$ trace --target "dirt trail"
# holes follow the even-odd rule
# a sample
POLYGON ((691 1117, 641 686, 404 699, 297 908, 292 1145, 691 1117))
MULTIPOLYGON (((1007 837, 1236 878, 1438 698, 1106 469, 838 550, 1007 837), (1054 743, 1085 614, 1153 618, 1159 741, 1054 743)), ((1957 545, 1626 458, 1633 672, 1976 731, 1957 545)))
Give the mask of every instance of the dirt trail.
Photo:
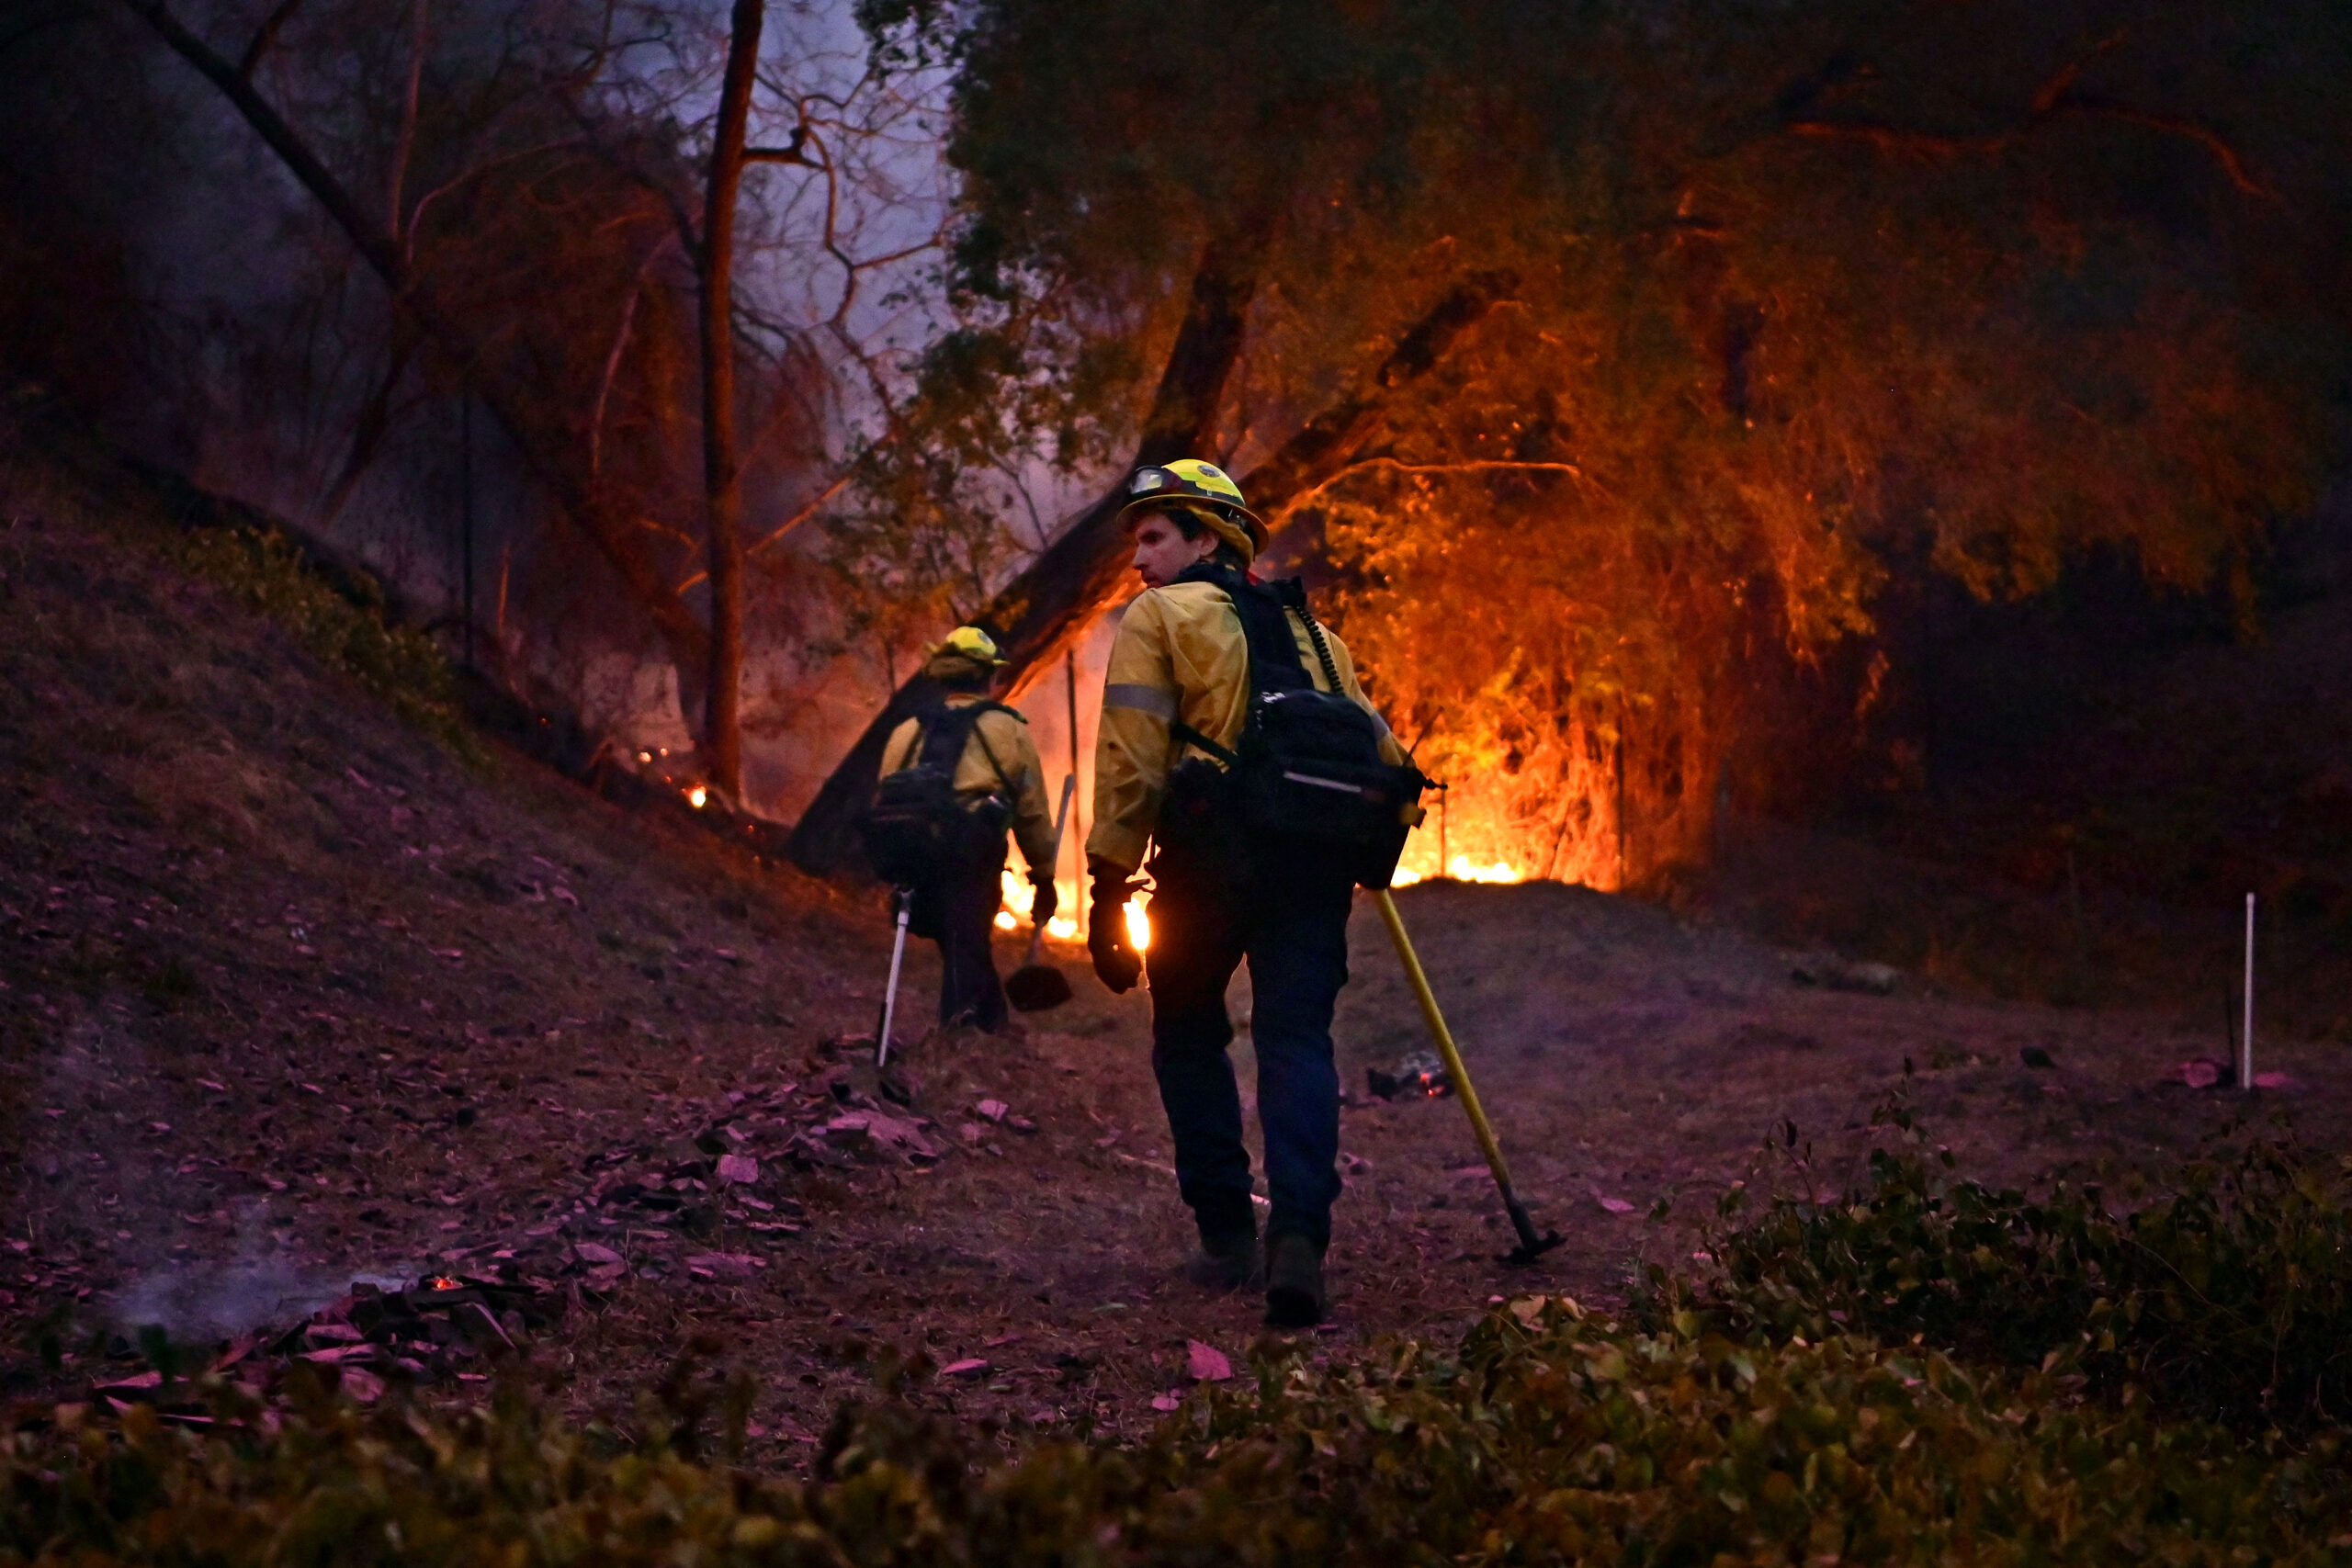
MULTIPOLYGON (((912 1046, 896 1100, 833 1040, 869 1028, 887 955, 883 910, 610 807, 510 757, 471 772, 313 666, 285 636, 164 565, 94 507, 131 502, 0 472, 6 630, 0 646, 0 1381, 15 1393, 72 1393, 107 1370, 87 1334, 158 1314, 189 1336, 301 1312, 352 1280, 483 1268, 501 1255, 580 1303, 532 1346, 532 1362, 582 1410, 617 1410, 698 1333, 755 1378, 762 1451, 795 1463, 839 1402, 870 1387, 876 1351, 918 1349, 962 1372, 922 1383, 921 1397, 969 1413, 1066 1428, 1136 1430, 1185 1376, 1195 1339, 1238 1358, 1261 1332, 1254 1302, 1200 1294, 1172 1273, 1189 1241, 1148 1069, 1147 1004, 1077 978, 1078 998, 1018 1043, 929 1039, 912 1046), (67 1329, 60 1367, 32 1355, 44 1326, 67 1329)), ((1347 1179, 1331 1263, 1337 1317, 1308 1341, 1325 1354, 1389 1331, 1445 1333, 1498 1292, 1539 1288, 1614 1301, 1637 1256, 1689 1260, 1693 1221, 1784 1119, 1814 1147, 1816 1183, 1836 1186, 1869 1143, 1868 1114, 1913 1065, 1912 1102, 1968 1169, 2022 1181, 2063 1168, 2104 1171, 2119 1190, 2247 1109, 2247 1098, 2163 1085, 2169 1067, 2218 1043, 2162 1021, 1935 996, 1907 978, 1885 998, 1795 985, 1790 955, 1643 905, 1568 888, 1425 886, 1399 899, 1536 1211, 1570 1239, 1536 1271, 1498 1266, 1507 1238, 1457 1106, 1363 1103, 1364 1072, 1422 1044, 1419 1020, 1374 912, 1360 905, 1340 1021, 1347 1179)), ((2352 1079, 2335 1047, 2266 1052, 2300 1087, 2251 1101, 2291 1108, 2310 1142, 2339 1145, 2352 1079)), ((919 947, 907 981, 918 1014, 934 993, 936 965, 919 947)))

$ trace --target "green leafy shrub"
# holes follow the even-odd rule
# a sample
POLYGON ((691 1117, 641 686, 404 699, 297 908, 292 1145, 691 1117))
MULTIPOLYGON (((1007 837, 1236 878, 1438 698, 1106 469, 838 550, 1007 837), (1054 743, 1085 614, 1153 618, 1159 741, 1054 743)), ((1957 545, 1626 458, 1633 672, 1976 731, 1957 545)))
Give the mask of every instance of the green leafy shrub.
POLYGON ((19 504, 151 549, 229 592, 242 605, 283 626, 309 654, 391 705, 404 720, 435 736, 469 762, 486 759, 459 711, 450 663, 428 635, 393 617, 381 584, 365 570, 314 561, 266 513, 202 489, 179 473, 124 455, 50 393, 0 378, 0 486, 19 504))
POLYGON ((2275 1433, 2251 1444, 2221 1428, 2066 1399, 2067 1383, 2039 1371, 1972 1373, 1936 1351, 1847 1340, 1762 1347, 1673 1328, 1648 1337, 1586 1320, 1566 1303, 1529 1298, 1490 1316, 1452 1354, 1398 1343, 1332 1371, 1261 1359, 1254 1385, 1206 1393, 1132 1450, 1044 1440, 1009 1456, 970 1427, 889 1403, 837 1420, 808 1483, 752 1472, 734 1452, 701 1459, 703 1411, 647 1420, 639 1444, 565 1425, 514 1389, 491 1410, 436 1414, 396 1402, 367 1413, 313 1393, 267 1430, 255 1413, 224 1403, 209 1431, 175 1430, 141 1407, 109 1432, 85 1419, 17 1429, 0 1451, 0 1562, 247 1564, 1407 1564, 1591 1562, 1649 1564, 1819 1562, 2294 1563, 2330 1561, 2352 1538, 2352 1490, 2333 1430, 2297 1449, 2275 1433))
MULTIPOLYGON (((2059 1184, 2041 1201, 1953 1176, 1949 1154, 1928 1151, 1908 1112, 1895 1104, 1881 1113, 1911 1137, 1900 1147, 1873 1151, 1867 1185, 1832 1203, 1776 1197, 1754 1218, 1710 1238, 1722 1274, 1692 1293, 1660 1272, 1652 1276, 1657 1303, 1695 1306, 1702 1322, 1738 1337, 1867 1334, 1890 1341, 1914 1338, 1975 1359, 2079 1371, 2105 1396, 2142 1388, 2170 1410, 2249 1427, 2327 1420, 2352 1407, 2352 1223, 2342 1172, 2310 1165, 2284 1144, 2256 1143, 2231 1158, 2189 1164, 2175 1194, 2125 1216, 2109 1212, 2098 1188, 2059 1184)), ((1743 1194, 1733 1193, 1723 1213, 1736 1215, 1743 1194)))
POLYGON ((389 620, 379 585, 363 572, 352 572, 347 590, 337 588, 310 565, 293 542, 275 530, 241 523, 190 530, 173 536, 168 551, 179 564, 225 589, 247 607, 286 627, 311 655, 390 704, 402 718, 470 755, 475 746, 455 706, 453 677, 447 660, 427 635, 389 620))

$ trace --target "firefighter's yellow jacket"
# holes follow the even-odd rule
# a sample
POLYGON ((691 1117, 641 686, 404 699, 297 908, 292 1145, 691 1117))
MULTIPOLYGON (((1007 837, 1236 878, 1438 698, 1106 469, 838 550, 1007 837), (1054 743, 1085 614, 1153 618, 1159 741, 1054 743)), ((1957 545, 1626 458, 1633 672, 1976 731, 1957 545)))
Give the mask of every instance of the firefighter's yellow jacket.
MULTIPOLYGON (((1145 592, 1127 607, 1110 656, 1098 737, 1093 800, 1094 819, 1086 851, 1131 873, 1143 862, 1172 769, 1188 756, 1207 755, 1196 747, 1178 743, 1170 728, 1176 719, 1229 750, 1237 745, 1248 717, 1250 660, 1246 638, 1229 596, 1213 583, 1183 582, 1145 592)), ((1346 646, 1327 629, 1324 635, 1344 692, 1379 722, 1383 754, 1392 763, 1403 763, 1406 755, 1361 690, 1346 646)), ((1293 610, 1286 616, 1304 661, 1317 690, 1330 690, 1302 616, 1293 610)))
MULTIPOLYGON (((956 790, 975 799, 1011 789, 1013 835, 1033 876, 1051 874, 1056 855, 1055 830, 1045 791, 1043 763, 1024 721, 1018 714, 998 709, 978 718, 952 780, 956 790)), ((920 720, 910 717, 894 730, 886 746, 879 775, 887 776, 914 763, 920 752, 920 720)), ((971 694, 955 694, 946 698, 949 707, 960 707, 983 699, 971 694)))

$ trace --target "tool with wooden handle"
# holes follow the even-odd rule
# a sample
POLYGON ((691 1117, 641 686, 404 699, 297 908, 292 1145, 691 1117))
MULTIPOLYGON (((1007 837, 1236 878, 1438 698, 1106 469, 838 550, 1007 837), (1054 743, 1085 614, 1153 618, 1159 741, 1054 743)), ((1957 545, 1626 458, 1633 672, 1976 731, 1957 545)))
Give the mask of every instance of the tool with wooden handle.
MULTIPOLYGON (((1045 922, 1035 922, 1032 939, 1023 964, 1008 977, 1003 987, 1010 1005, 1018 1011, 1032 1012, 1046 1010, 1069 1000, 1073 995, 1069 979, 1057 967, 1039 962, 1046 932, 1045 922)), ((1055 854, 1048 863, 1048 874, 1058 866, 1058 852, 1072 805, 1077 781, 1074 772, 1066 778, 1055 825, 1055 854)))
POLYGON ((1450 1080, 1471 1122, 1477 1141, 1492 1172, 1520 1245, 1500 1260, 1520 1267, 1532 1263, 1544 1253, 1563 1244, 1559 1233, 1538 1234, 1527 1211, 1514 1192, 1504 1156, 1388 890, 1378 889, 1373 894, 1418 998, 1425 1021, 1442 1057, 1450 1080))

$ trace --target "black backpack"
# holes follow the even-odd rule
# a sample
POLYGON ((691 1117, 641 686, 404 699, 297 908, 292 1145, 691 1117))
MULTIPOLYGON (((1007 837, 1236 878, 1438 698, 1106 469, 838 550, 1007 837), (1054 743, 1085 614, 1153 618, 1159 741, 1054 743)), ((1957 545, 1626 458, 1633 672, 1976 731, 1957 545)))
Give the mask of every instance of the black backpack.
POLYGON ((875 802, 858 824, 868 858, 879 876, 899 886, 915 886, 954 873, 985 867, 1001 854, 1012 807, 1013 786, 982 737, 981 746, 1003 789, 974 802, 955 788, 954 776, 980 716, 987 712, 1014 712, 1000 703, 982 701, 960 705, 938 705, 916 716, 920 729, 919 750, 910 764, 883 777, 877 784, 875 802))
POLYGON ((1414 766, 1390 764, 1381 756, 1379 722, 1344 692, 1326 639, 1296 578, 1260 586, 1233 571, 1204 564, 1182 572, 1176 581, 1210 581, 1231 597, 1249 646, 1252 692, 1238 750, 1223 747, 1179 720, 1170 733, 1227 764, 1226 773, 1213 779, 1205 763, 1181 769, 1171 782, 1162 839, 1183 840, 1185 816, 1195 818, 1198 829, 1229 834, 1236 824, 1251 842, 1250 861, 1260 860, 1265 848, 1282 844, 1337 863, 1364 887, 1387 887, 1410 829, 1423 818, 1418 801, 1428 782, 1414 766), (1330 690, 1317 691, 1290 627, 1286 609, 1299 613, 1330 690))

